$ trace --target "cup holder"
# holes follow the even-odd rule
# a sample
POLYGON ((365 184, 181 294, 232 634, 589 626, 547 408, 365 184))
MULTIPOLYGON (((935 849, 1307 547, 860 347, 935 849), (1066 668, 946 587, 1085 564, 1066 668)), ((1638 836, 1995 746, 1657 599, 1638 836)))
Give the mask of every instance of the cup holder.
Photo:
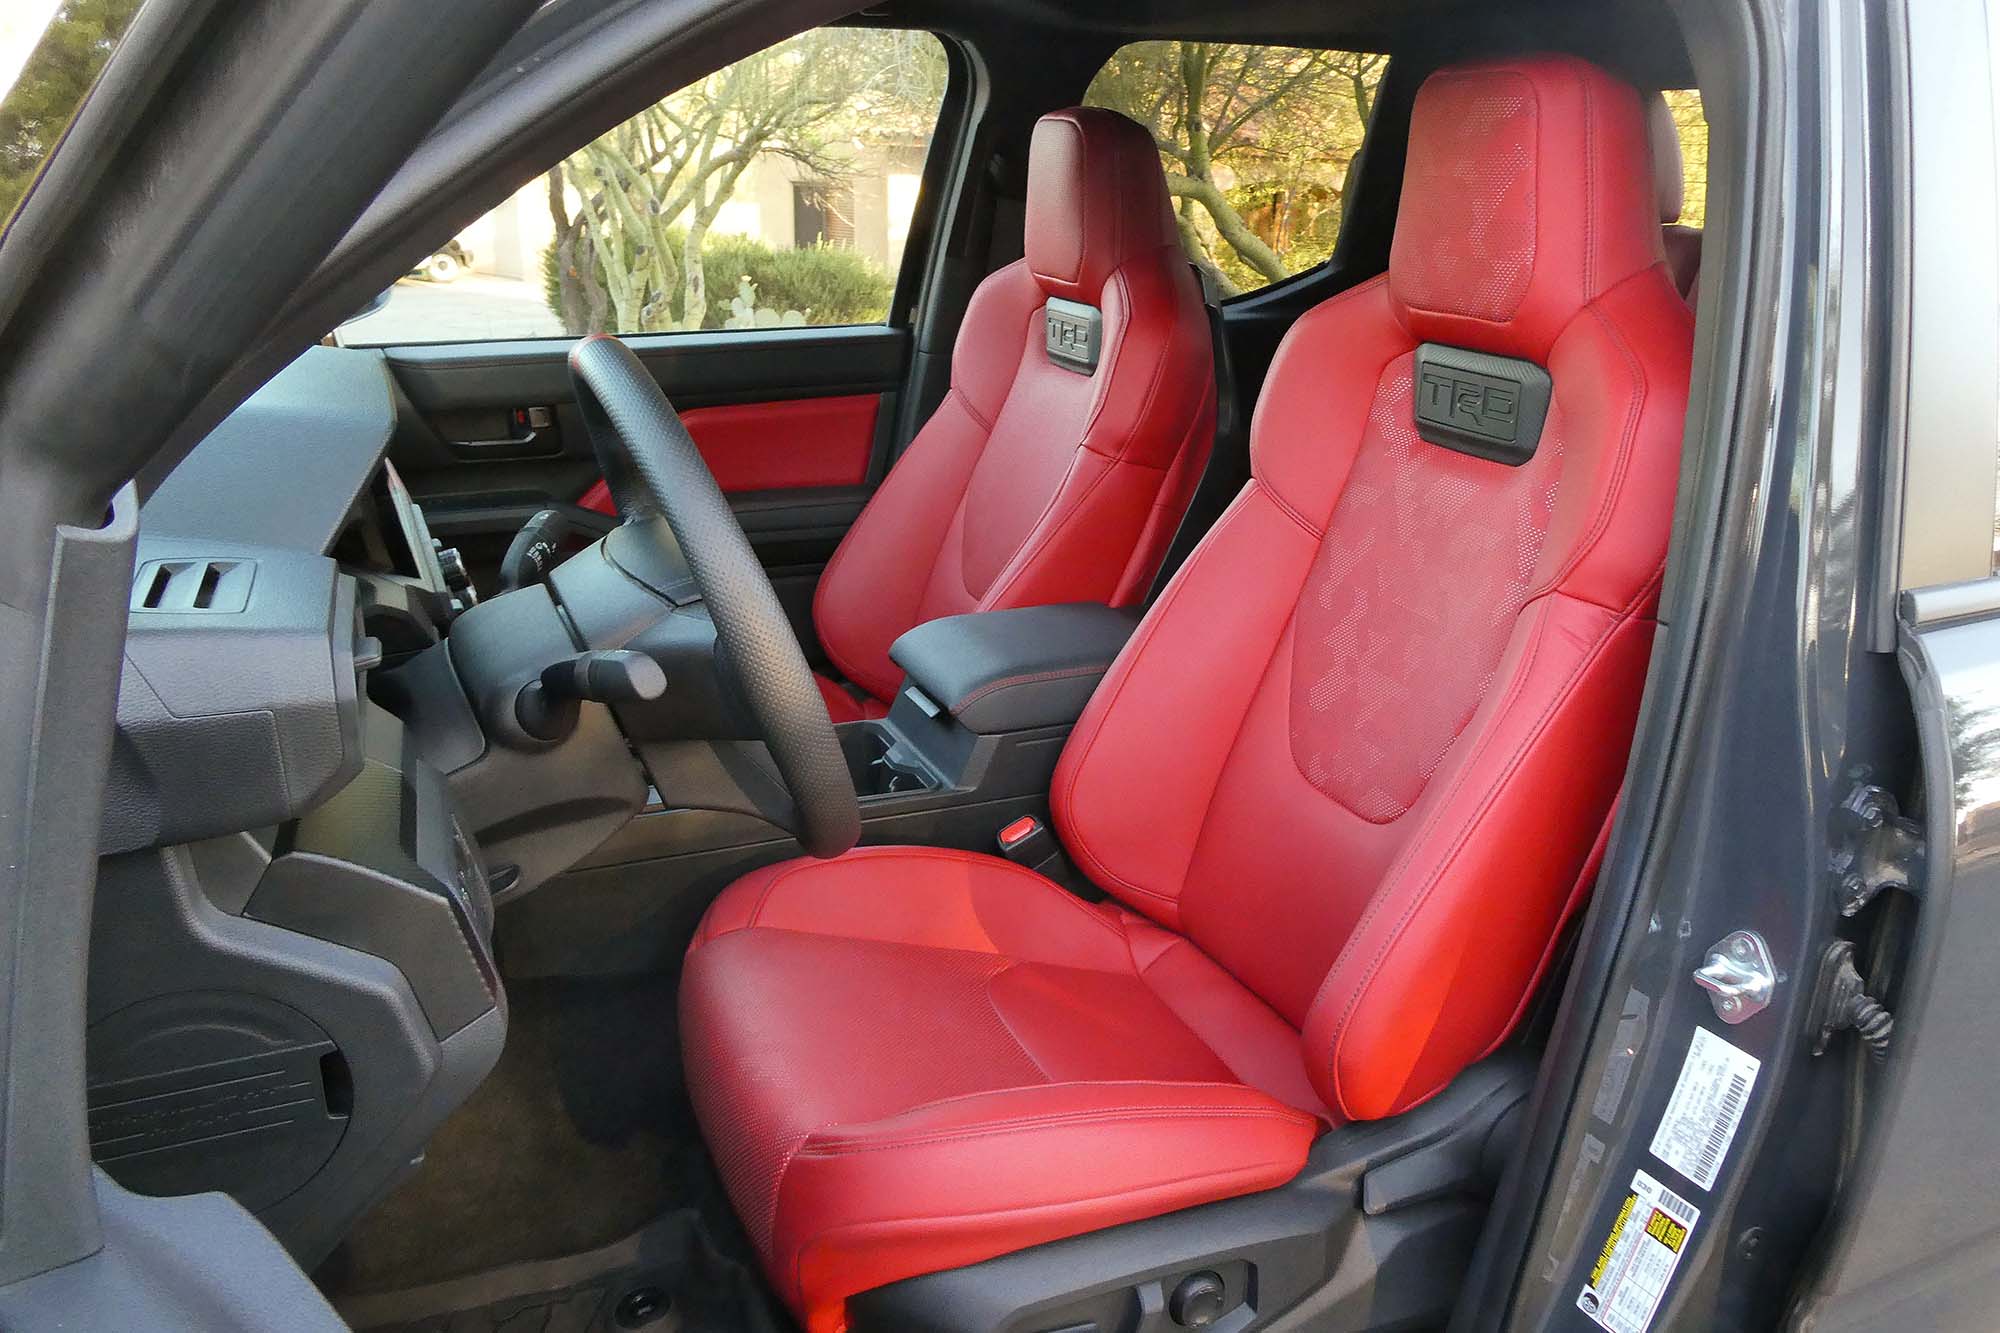
POLYGON ((898 755, 896 739, 876 722, 864 722, 839 728, 841 745, 857 795, 864 799, 935 789, 937 782, 928 771, 918 763, 898 755))

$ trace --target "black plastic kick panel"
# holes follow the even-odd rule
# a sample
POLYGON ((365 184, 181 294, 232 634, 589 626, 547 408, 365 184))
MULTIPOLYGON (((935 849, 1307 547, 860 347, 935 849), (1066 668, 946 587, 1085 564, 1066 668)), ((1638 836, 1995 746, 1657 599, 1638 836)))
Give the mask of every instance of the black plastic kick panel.
POLYGON ((453 814, 444 777, 410 752, 396 719, 371 705, 368 723, 369 754, 360 774, 330 800, 278 833, 273 856, 243 910, 243 916, 361 951, 393 963, 408 981, 436 1036, 445 1039, 495 1007, 501 991, 497 968, 489 949, 493 910, 485 870, 453 814))
POLYGON ((420 1156, 425 1140, 492 1067, 505 1034, 505 1007, 490 942, 492 903, 479 852, 458 826, 443 775, 419 756, 394 716, 365 704, 361 773, 300 819, 266 829, 100 860, 93 920, 86 1055, 90 1143, 97 1162, 122 1186, 148 1196, 225 1191, 253 1210, 305 1266, 322 1258, 359 1214, 420 1156))
POLYGON ((116 1180, 139 1194, 168 1195, 220 1189, 254 1212, 298 1190, 331 1157, 347 1127, 352 1095, 346 1062, 324 1030, 294 1009, 255 994, 224 992, 189 992, 153 997, 115 1013, 89 1033, 89 1138, 94 1159, 116 1180))

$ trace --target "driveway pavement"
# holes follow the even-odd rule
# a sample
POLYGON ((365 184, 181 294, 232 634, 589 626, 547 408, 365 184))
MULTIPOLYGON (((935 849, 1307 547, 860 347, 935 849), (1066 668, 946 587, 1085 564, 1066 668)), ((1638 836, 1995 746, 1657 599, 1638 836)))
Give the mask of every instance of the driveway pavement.
POLYGON ((548 309, 541 284, 478 273, 467 273, 447 285, 408 277, 394 284, 388 304, 378 311, 342 326, 335 334, 340 345, 357 346, 429 342, 450 342, 565 336, 561 321, 548 309))

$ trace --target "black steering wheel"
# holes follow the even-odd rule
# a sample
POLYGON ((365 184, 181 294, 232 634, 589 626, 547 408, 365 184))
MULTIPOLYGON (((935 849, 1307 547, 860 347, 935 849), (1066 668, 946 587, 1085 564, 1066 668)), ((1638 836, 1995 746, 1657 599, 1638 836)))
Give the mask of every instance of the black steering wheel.
POLYGON ((861 833, 858 799, 826 705, 771 583, 677 412, 629 347, 612 335, 598 334, 577 342, 568 358, 575 393, 608 486, 626 523, 663 516, 713 621, 720 650, 773 756, 794 808, 793 833, 810 855, 832 858, 852 848, 861 833))

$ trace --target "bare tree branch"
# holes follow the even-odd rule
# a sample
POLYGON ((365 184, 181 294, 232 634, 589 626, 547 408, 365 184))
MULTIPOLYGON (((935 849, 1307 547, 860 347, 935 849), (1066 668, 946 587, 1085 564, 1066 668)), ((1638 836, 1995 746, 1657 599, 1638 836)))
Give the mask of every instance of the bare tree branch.
POLYGON ((708 299, 699 254, 710 229, 749 168, 759 157, 792 162, 805 177, 838 181, 848 173, 849 145, 862 133, 919 138, 930 131, 946 73, 941 49, 927 34, 861 29, 817 29, 721 69, 641 113, 574 155, 566 180, 551 183, 550 207, 561 250, 567 237, 569 259, 555 264, 553 303, 567 322, 588 303, 584 287, 601 276, 619 332, 679 323, 698 327, 708 314, 708 299), (580 196, 580 212, 571 219, 564 197, 567 188, 580 196))
POLYGON ((1184 247, 1193 263, 1231 277, 1238 286, 1277 279, 1328 254, 1338 230, 1345 182, 1372 111, 1374 92, 1387 61, 1382 55, 1250 44, 1150 41, 1121 47, 1093 80, 1087 101, 1123 111, 1149 129, 1167 170, 1184 247))
POLYGON ((1171 196, 1195 200, 1209 214, 1219 234, 1250 266, 1270 281, 1278 281, 1290 276, 1291 272, 1277 252, 1249 228, 1215 183, 1167 172, 1167 184, 1171 196))

